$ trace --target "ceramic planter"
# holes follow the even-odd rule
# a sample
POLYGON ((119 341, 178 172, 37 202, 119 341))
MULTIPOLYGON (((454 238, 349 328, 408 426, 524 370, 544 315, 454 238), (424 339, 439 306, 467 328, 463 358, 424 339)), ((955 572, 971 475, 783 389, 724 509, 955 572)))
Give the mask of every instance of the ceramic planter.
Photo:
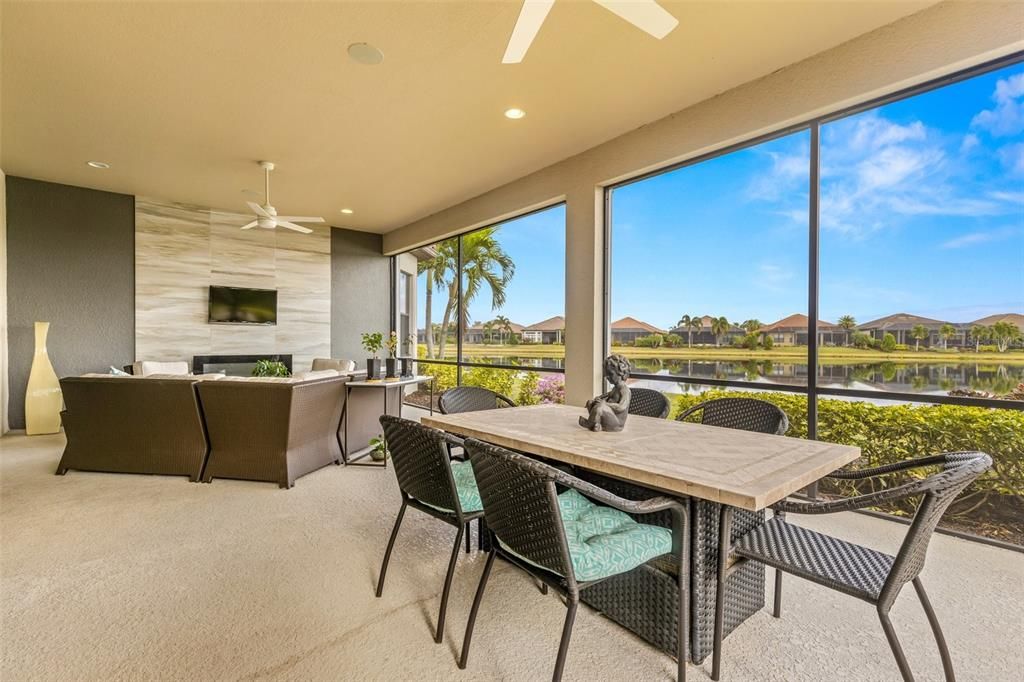
POLYGON ((406 378, 414 376, 414 358, 401 358, 401 377, 406 378))
POLYGON ((367 380, 380 379, 381 362, 379 358, 370 358, 366 360, 367 374, 367 380))
POLYGON ((386 378, 397 378, 397 368, 398 362, 396 358, 392 357, 388 357, 385 361, 386 369, 386 378))

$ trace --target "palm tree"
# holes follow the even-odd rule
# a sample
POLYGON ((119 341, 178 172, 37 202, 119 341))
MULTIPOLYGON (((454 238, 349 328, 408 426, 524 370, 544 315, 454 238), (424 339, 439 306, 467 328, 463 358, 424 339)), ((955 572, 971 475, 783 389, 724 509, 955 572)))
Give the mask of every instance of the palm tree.
POLYGON ((676 327, 682 329, 687 329, 688 337, 688 346, 692 346, 692 333, 689 331, 690 327, 691 318, 688 314, 683 314, 676 324, 676 327))
POLYGON ((839 318, 837 323, 839 327, 845 331, 846 345, 850 346, 850 334, 856 325, 856 321, 854 317, 850 315, 844 315, 839 318))
POLYGON ((698 315, 690 316, 689 329, 689 336, 692 340, 692 331, 696 331, 699 333, 703 328, 703 320, 702 316, 698 315))
POLYGON ((986 325, 975 324, 970 331, 970 336, 975 340, 976 346, 976 353, 980 351, 980 345, 991 338, 991 331, 986 325))
POLYGON ((753 319, 749 319, 743 322, 740 326, 742 328, 749 334, 753 334, 757 332, 763 325, 760 321, 755 318, 753 319))
POLYGON ((920 351, 920 341, 929 337, 929 330, 923 324, 916 324, 910 331, 910 336, 915 339, 915 350, 920 351))
POLYGON ((499 334, 499 342, 503 344, 505 343, 505 335, 508 334, 510 338, 512 334, 512 329, 510 319, 502 315, 498 315, 494 321, 497 327, 499 334))
POLYGON ((419 262, 417 268, 419 274, 424 274, 426 287, 425 297, 424 320, 425 339, 427 348, 427 358, 436 357, 434 353, 435 327, 432 323, 432 305, 433 293, 436 288, 439 292, 444 287, 450 287, 455 278, 457 247, 457 239, 448 239, 438 244, 433 257, 419 262))
POLYGON ((711 323, 711 330, 716 339, 716 346, 720 346, 722 336, 724 336, 729 330, 730 324, 726 317, 722 316, 723 317, 714 318, 711 323))
POLYGON ((488 343, 492 338, 495 327, 495 321, 488 321, 482 324, 484 338, 484 344, 488 343))
POLYGON ((490 288, 492 310, 500 309, 504 305, 506 287, 514 275, 515 266, 511 258, 505 253, 495 235, 496 228, 484 228, 461 237, 463 300, 460 306, 458 299, 459 278, 457 274, 458 239, 450 239, 440 243, 436 259, 444 263, 444 271, 452 276, 441 281, 448 286, 448 299, 441 324, 441 336, 437 357, 443 357, 446 343, 453 316, 459 314, 458 327, 461 332, 466 329, 469 307, 484 286, 490 288))
POLYGON ((956 334, 956 328, 952 324, 946 323, 939 328, 939 334, 943 342, 943 350, 946 350, 948 345, 948 340, 956 334))

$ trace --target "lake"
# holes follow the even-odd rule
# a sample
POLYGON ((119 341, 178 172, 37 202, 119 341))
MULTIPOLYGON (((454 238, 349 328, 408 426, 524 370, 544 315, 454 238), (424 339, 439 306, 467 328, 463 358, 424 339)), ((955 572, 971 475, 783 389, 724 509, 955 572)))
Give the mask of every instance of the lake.
MULTIPOLYGON (((920 394, 943 395, 954 389, 965 388, 1004 395, 1024 380, 1024 364, 999 363, 995 357, 992 362, 933 363, 895 362, 878 362, 819 365, 818 386, 920 394)), ((748 381, 766 385, 807 385, 808 364, 761 360, 734 361, 686 360, 649 357, 630 359, 637 373, 671 376, 748 381)), ((564 368, 564 359, 553 357, 493 357, 472 355, 466 357, 466 361, 496 364, 516 364, 539 371, 564 368)), ((687 392, 687 388, 680 386, 676 390, 687 392)), ((661 386, 662 390, 673 390, 666 386, 661 386)))

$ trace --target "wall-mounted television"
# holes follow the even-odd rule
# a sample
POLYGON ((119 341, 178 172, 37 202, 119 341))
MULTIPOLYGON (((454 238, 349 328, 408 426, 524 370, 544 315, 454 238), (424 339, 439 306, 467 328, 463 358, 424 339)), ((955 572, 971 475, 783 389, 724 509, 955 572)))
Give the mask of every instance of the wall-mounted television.
POLYGON ((273 290, 218 286, 211 286, 209 288, 209 323, 214 324, 246 324, 275 325, 277 318, 277 291, 273 290))

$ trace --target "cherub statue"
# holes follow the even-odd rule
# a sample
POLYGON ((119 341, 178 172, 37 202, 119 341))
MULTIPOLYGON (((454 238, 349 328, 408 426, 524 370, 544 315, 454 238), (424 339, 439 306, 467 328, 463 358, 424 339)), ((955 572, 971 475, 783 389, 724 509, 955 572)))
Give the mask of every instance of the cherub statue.
POLYGON ((617 432, 623 429, 628 413, 631 396, 631 392, 626 383, 630 373, 629 361, 623 355, 611 355, 604 361, 604 377, 613 385, 611 390, 590 400, 585 404, 589 412, 588 417, 579 417, 579 425, 592 431, 603 431, 617 432))

